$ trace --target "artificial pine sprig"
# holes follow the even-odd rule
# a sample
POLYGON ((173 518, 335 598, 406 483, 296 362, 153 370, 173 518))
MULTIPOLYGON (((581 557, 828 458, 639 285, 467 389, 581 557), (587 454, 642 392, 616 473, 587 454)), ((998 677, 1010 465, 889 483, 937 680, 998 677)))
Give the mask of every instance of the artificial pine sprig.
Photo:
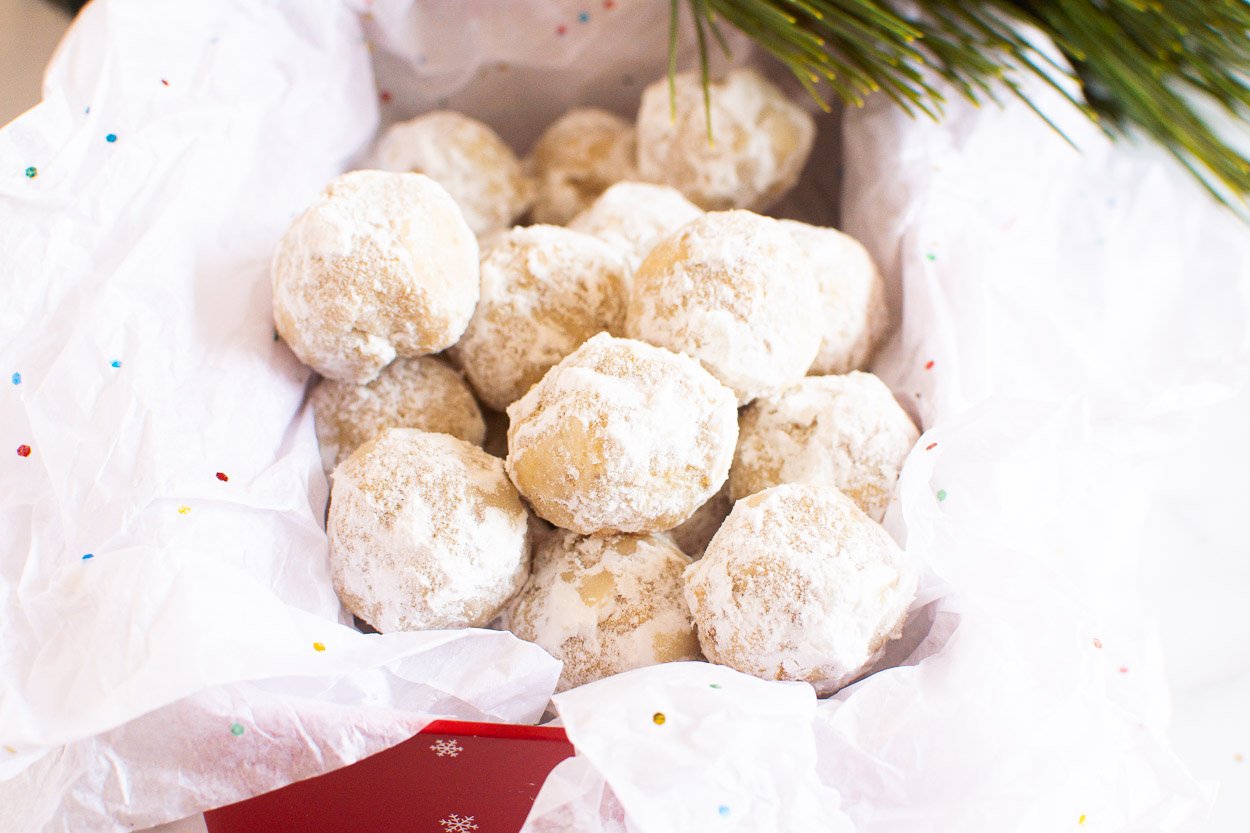
MULTIPOLYGON (((723 21, 741 30, 785 65, 823 107, 828 107, 823 84, 847 104, 860 106, 868 93, 880 92, 910 113, 940 117, 944 97, 927 79, 924 69, 936 74, 974 103, 1006 90, 1033 106, 1019 87, 1022 74, 1039 75, 1114 137, 1136 126, 1166 148, 1221 201, 1244 211, 1250 189, 1250 162, 1218 135, 1195 106, 1202 99, 1227 111, 1238 121, 1250 123, 1250 5, 1249 0, 912 0, 916 13, 902 14, 882 0, 688 0, 696 27, 706 96, 708 31, 724 46, 717 23, 723 21), (1027 39, 1029 27, 1049 37, 1069 64, 1055 61, 1027 39), (1074 84, 1082 93, 1076 97, 1067 89, 1074 84)), ((680 4, 672 0, 674 28, 680 4)))

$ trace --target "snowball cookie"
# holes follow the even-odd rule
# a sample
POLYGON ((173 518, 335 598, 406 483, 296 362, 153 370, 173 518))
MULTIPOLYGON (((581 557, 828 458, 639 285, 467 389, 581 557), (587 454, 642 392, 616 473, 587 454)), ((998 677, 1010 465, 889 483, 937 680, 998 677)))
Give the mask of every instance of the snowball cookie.
POLYGON ((920 433, 886 386, 875 375, 856 371, 843 376, 811 376, 776 394, 755 400, 740 416, 740 434, 729 482, 730 496, 734 501, 782 483, 820 483, 837 487, 874 520, 881 521, 905 459, 917 440, 920 433))
POLYGON ((357 170, 334 179, 311 207, 295 219, 279 243, 271 266, 275 327, 298 358, 327 378, 359 385, 370 381, 397 356, 411 357, 441 351, 457 341, 470 320, 479 295, 478 243, 453 200, 439 184, 426 176, 357 170))
POLYGON ((700 560, 685 571, 685 597, 692 611, 702 649, 709 660, 764 679, 809 681, 821 695, 832 693, 855 679, 881 656, 888 641, 898 638, 918 581, 914 570, 890 536, 834 487, 811 484, 777 486, 738 502, 700 560))
POLYGON ((626 335, 697 358, 715 377, 734 390, 741 405, 803 377, 815 358, 822 336, 819 298, 812 267, 792 238, 776 220, 740 210, 704 214, 657 244, 635 273, 626 321, 626 335))
POLYGON ((568 228, 596 236, 625 255, 632 269, 636 269, 658 241, 701 215, 702 211, 673 188, 662 185, 633 182, 618 182, 604 191, 592 205, 569 222, 568 228))
POLYGON ((523 173, 519 160, 505 142, 485 124, 457 112, 435 111, 392 126, 384 133, 374 153, 374 164, 384 170, 423 173, 437 180, 458 203, 470 227, 479 235, 507 226, 527 209, 532 199, 533 185, 523 173))
POLYGON ((632 669, 668 662, 702 659, 683 590, 682 574, 691 561, 662 536, 615 535, 600 537, 585 537, 557 529, 535 550, 533 575, 509 607, 505 624, 519 638, 536 643, 565 664, 556 689, 561 691, 632 669))
POLYGON ((738 207, 762 211, 777 201, 794 185, 812 149, 816 129, 811 115, 752 69, 741 68, 710 84, 712 136, 709 140, 704 94, 700 72, 688 72, 676 76, 676 120, 671 115, 668 79, 655 82, 644 91, 637 119, 637 163, 641 179, 674 186, 699 206, 712 211, 738 207))
POLYGON ((733 394, 691 359, 639 342, 599 333, 554 367, 522 398, 509 407, 508 474, 539 515, 559 527, 585 534, 608 532, 648 532, 668 530, 686 519, 724 484, 737 435, 737 416, 733 394))
POLYGON ((504 472, 502 461, 475 446, 447 435, 390 427, 358 449, 335 469, 327 528, 334 586, 347 610, 380 631, 481 627, 493 620, 527 579, 529 563, 528 513, 504 472))
POLYGON ((883 280, 866 249, 855 239, 835 229, 819 227, 789 220, 780 220, 781 224, 788 230, 811 261, 825 306, 823 314, 823 339, 816 359, 808 373, 815 374, 840 374, 865 367, 888 330, 889 319, 883 280))
POLYGON ((731 510, 733 503, 729 496, 728 482, 724 487, 705 503, 687 520, 668 533, 679 549, 692 558, 701 558, 708 544, 731 510))
POLYGON ((436 433, 446 433, 480 447, 486 434, 483 416, 468 386, 457 373, 436 357, 427 356, 397 360, 386 367, 376 379, 364 386, 323 379, 314 386, 310 395, 324 468, 328 473, 356 449, 387 427, 414 428, 436 433))
POLYGON ((530 160, 537 183, 537 194, 531 214, 534 223, 563 224, 588 206, 609 186, 633 175, 635 149, 633 125, 607 111, 595 108, 577 108, 567 112, 544 132, 535 147, 530 160))
POLYGON ((623 257, 605 243, 596 238, 556 226, 540 225, 510 229, 487 251, 481 261, 482 295, 474 316, 453 353, 485 405, 500 411, 522 396, 543 374, 587 339, 602 331, 621 333, 627 296, 628 267, 623 257))

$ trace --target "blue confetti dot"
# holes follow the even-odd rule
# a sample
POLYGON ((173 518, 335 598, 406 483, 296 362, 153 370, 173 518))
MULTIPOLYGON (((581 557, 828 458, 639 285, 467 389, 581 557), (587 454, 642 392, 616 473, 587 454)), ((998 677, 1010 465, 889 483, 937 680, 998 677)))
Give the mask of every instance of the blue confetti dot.
POLYGON ((120 368, 121 364, 120 360, 114 360, 109 363, 112 368, 120 368))
POLYGON ((729 815, 730 811, 730 807, 726 805, 720 805, 718 808, 718 813, 723 817, 729 815))
POLYGON ((583 11, 579 13, 577 18, 580 23, 587 23, 591 17, 587 11, 583 11))
POLYGON ((82 556, 82 560, 88 560, 93 558, 95 554, 91 553, 87 553, 82 556))
POLYGON ((86 106, 84 110, 84 114, 90 114, 91 109, 90 106, 86 106))
POLYGON ((12 385, 21 385, 22 377, 20 372, 14 372, 11 377, 12 385))
POLYGON ((112 143, 116 142, 117 138, 116 134, 110 133, 105 136, 106 142, 112 143))

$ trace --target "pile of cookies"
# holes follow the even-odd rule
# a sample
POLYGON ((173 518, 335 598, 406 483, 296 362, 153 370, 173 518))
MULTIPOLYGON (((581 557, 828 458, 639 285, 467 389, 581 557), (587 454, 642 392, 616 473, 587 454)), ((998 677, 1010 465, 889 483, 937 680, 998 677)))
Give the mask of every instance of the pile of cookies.
POLYGON ((333 481, 327 528, 335 587, 348 610, 378 631, 503 626, 563 660, 562 690, 646 664, 706 658, 767 679, 804 680, 828 694, 863 674, 900 632, 917 584, 915 569, 879 524, 917 430, 883 383, 862 370, 885 334, 887 317, 880 277, 862 246, 838 231, 760 215, 795 183, 811 149, 815 124, 806 112, 753 70, 739 68, 711 86, 711 144, 700 79, 679 75, 671 113, 667 80, 646 89, 635 125, 594 108, 571 111, 550 127, 523 163, 489 127, 457 113, 434 112, 388 129, 375 148, 373 169, 342 174, 290 225, 272 263, 277 331, 300 359, 322 376, 310 393, 324 464, 333 481))

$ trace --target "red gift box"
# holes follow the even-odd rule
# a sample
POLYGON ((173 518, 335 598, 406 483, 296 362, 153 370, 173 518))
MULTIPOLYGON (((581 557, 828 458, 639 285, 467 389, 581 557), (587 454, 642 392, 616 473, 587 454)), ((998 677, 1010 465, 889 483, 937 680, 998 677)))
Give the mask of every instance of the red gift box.
POLYGON ((549 771, 575 751, 561 728, 439 720, 432 723, 414 737, 356 763, 205 814, 208 833, 437 833, 515 833, 519 831, 549 771))

